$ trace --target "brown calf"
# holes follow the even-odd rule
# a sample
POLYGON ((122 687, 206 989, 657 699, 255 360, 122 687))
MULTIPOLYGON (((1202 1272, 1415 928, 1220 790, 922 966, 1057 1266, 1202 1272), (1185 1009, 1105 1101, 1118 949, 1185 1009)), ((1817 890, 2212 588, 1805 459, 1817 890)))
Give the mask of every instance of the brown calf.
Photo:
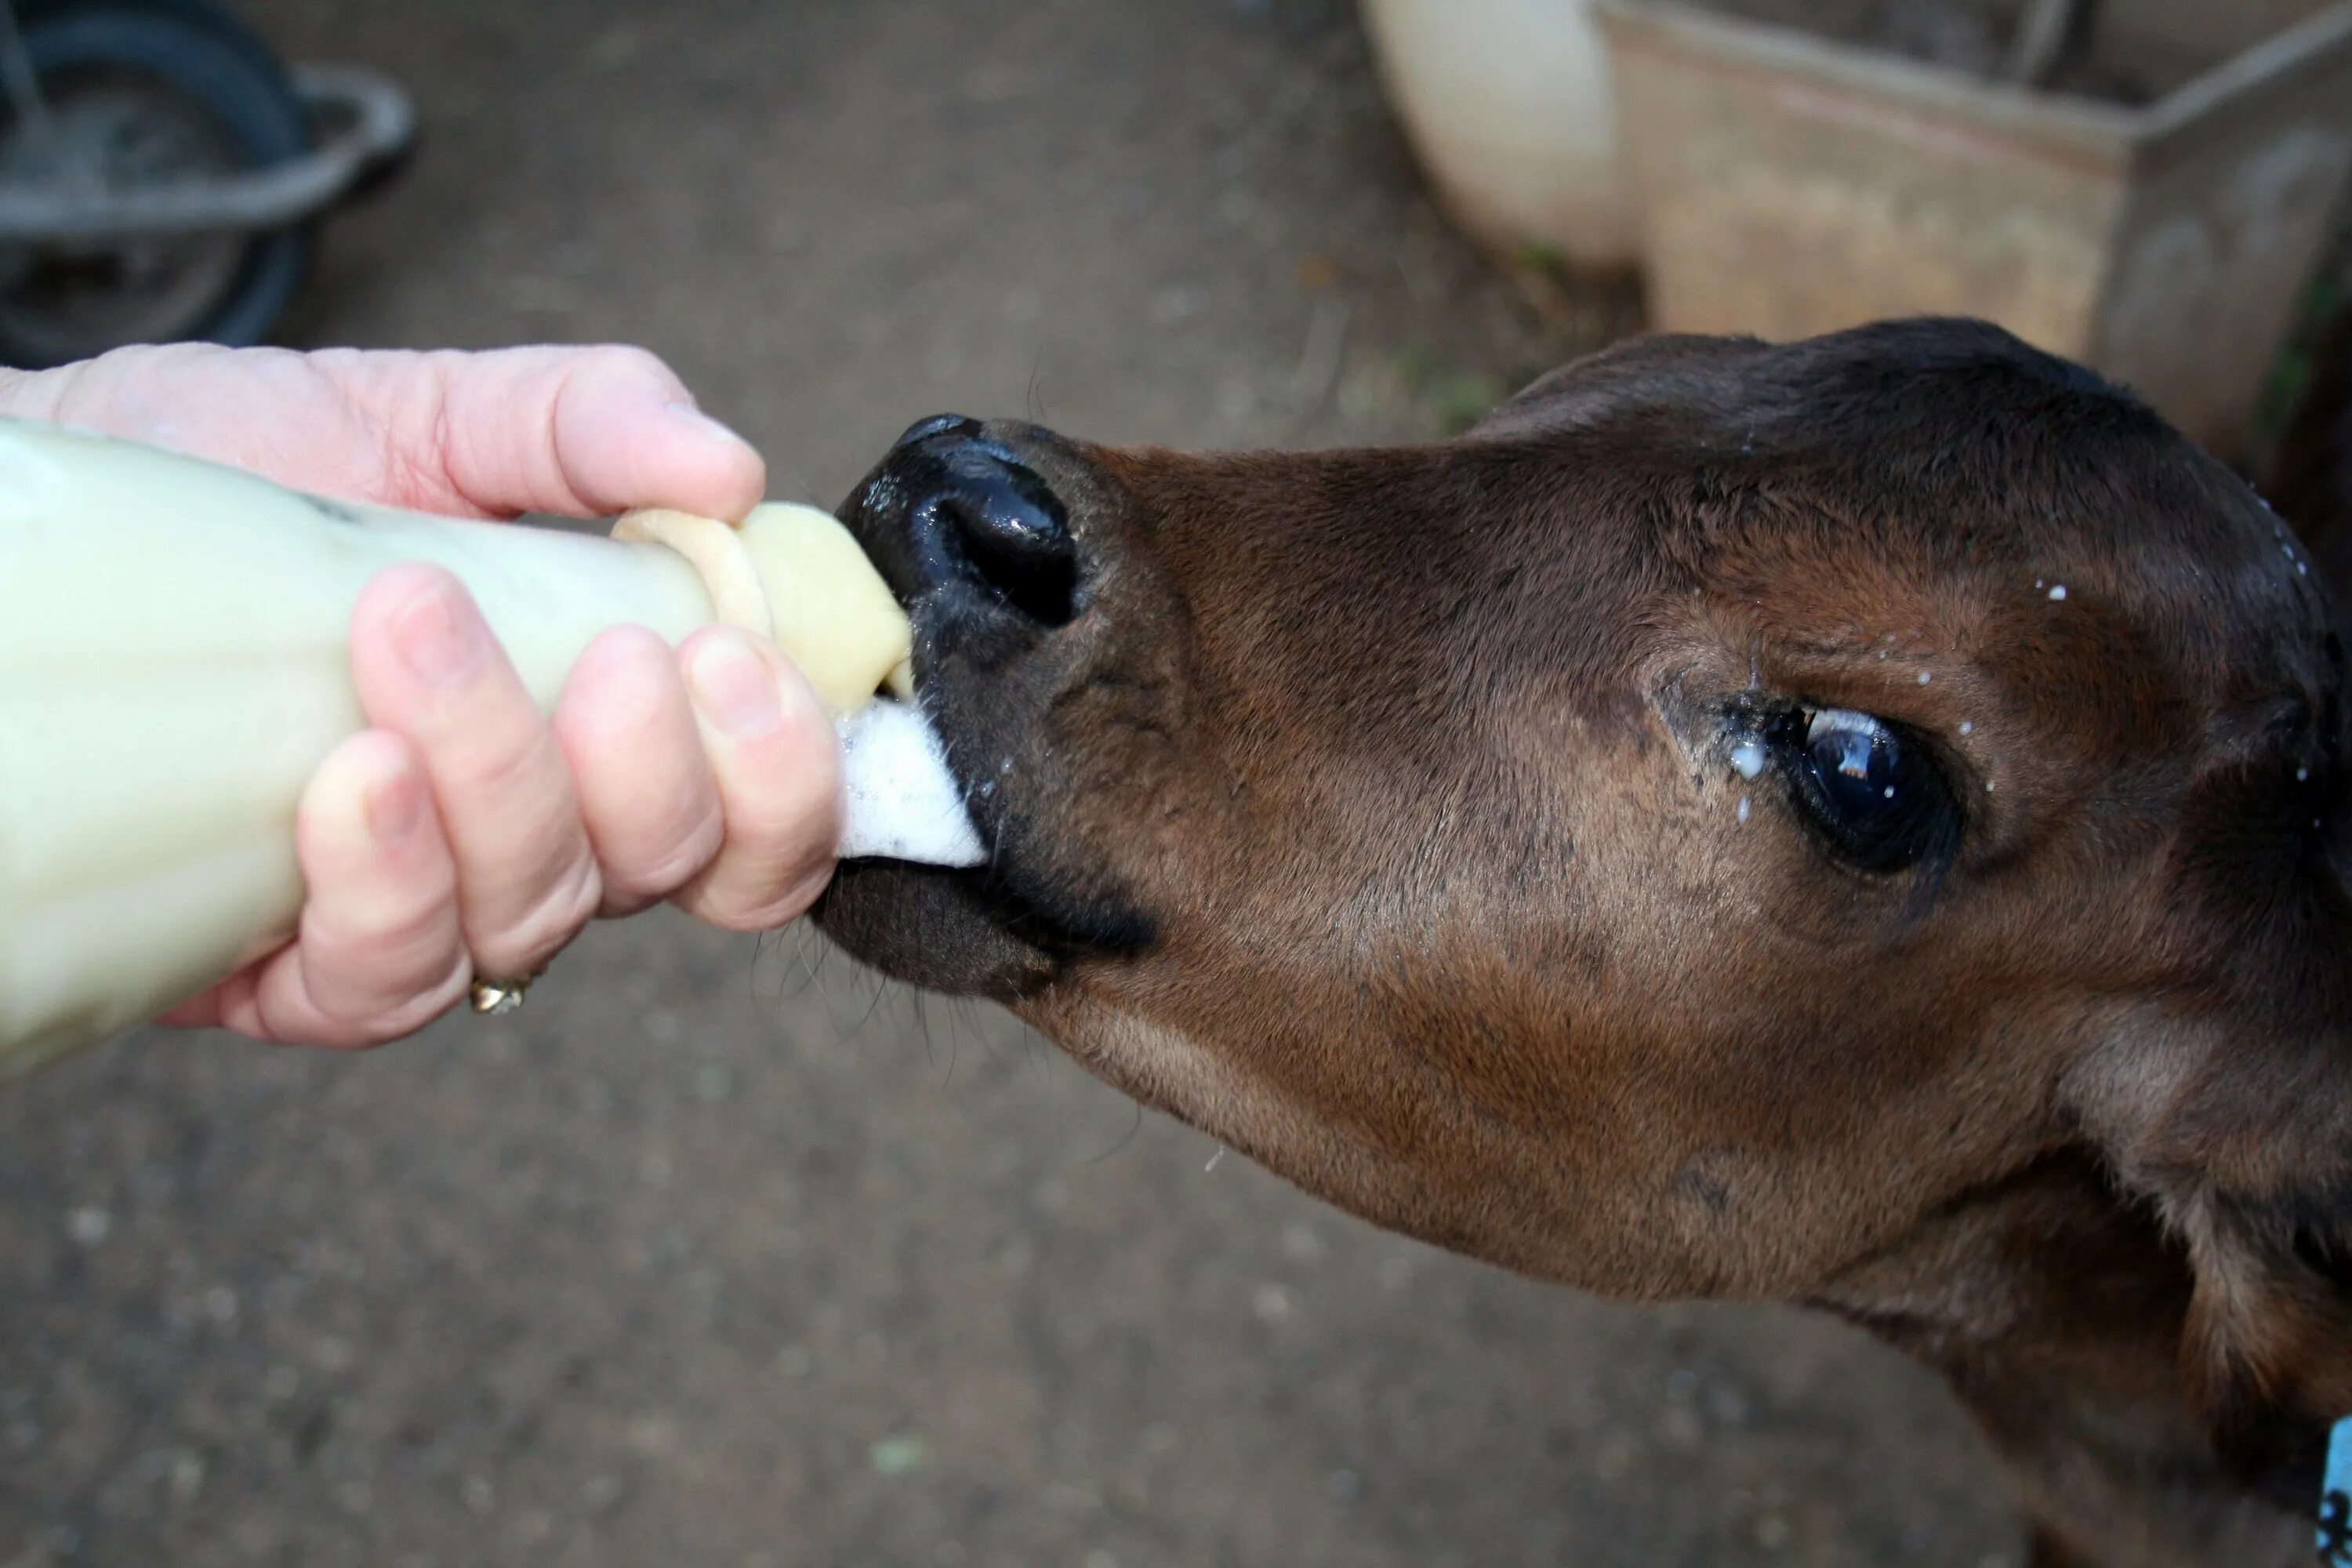
POLYGON ((912 429, 843 510, 915 616, 920 683, 995 858, 971 874, 869 861, 843 868, 820 918, 851 951, 916 984, 1001 999, 1103 1078, 1370 1220, 1532 1274, 1620 1297, 1793 1299, 1843 1313, 1943 1371, 2015 1471, 2044 1563, 2246 1564, 2308 1561, 2326 1427, 2352 1409, 2352 850, 2342 618, 2306 550, 2246 486, 2121 392, 1987 326, 1917 321, 1790 345, 1667 337, 1634 343, 1547 376, 1461 440, 1406 449, 1204 456, 1091 447, 1031 426, 937 418, 912 429))

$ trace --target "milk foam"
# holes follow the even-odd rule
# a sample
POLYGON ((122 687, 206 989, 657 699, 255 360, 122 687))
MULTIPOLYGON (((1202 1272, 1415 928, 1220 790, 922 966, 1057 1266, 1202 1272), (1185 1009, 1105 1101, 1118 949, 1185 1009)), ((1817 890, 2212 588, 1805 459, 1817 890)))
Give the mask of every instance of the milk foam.
POLYGON ((987 853, 966 807, 962 790, 948 767, 944 743, 918 707, 880 700, 837 721, 842 748, 845 823, 838 853, 843 858, 881 858, 951 868, 983 864, 987 853))

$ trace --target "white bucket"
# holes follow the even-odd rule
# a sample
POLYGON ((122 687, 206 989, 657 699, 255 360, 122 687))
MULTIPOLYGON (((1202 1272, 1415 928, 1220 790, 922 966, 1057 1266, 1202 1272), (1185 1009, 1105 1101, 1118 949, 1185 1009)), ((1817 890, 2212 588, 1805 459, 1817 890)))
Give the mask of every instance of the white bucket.
POLYGON ((1638 260, 1633 202, 1622 159, 1606 51, 1586 0, 1363 0, 1363 11, 1394 106, 1449 210, 1480 240, 1508 253, 1540 246, 1588 268, 1626 267, 1638 260))

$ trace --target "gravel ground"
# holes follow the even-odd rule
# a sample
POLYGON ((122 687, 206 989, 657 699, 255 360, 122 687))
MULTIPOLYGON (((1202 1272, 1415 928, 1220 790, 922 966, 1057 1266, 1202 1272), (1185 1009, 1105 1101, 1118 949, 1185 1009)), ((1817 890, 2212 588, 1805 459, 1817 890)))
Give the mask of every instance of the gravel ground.
MULTIPOLYGON (((592 933, 511 1021, 451 1023, 398 1049, 340 1059, 201 1037, 142 1035, 0 1096, 0 1563, 1053 1565, 2016 1564, 2021 1550, 2001 1481, 1933 1380, 1826 1320, 1756 1307, 1622 1308, 1521 1281, 1359 1226, 1099 1088, 1001 1014, 889 992, 802 932, 756 945, 657 915, 592 933)), ((299 341, 414 345, 622 338, 656 347, 772 456, 778 493, 834 501, 911 416, 942 408, 1038 414, 1085 436, 1196 445, 1419 439, 1626 318, 1621 292, 1517 283, 1471 253, 1434 215, 1386 117, 1352 16, 1308 0, 801 0, 797 3, 249 0, 245 9, 291 53, 380 64, 418 93, 429 138, 408 180, 381 203, 335 222, 299 341)))

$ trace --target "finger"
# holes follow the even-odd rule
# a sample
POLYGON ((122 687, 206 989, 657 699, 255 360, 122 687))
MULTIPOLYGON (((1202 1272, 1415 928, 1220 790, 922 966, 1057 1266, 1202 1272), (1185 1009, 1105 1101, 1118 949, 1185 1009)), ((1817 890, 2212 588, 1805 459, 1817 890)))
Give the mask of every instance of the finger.
POLYGON ((520 348, 479 353, 405 354, 328 351, 310 358, 338 381, 382 437, 401 504, 509 516, 527 511, 592 515, 656 504, 732 521, 740 518, 765 493, 765 463, 741 437, 698 410, 692 395, 662 360, 638 348, 597 346, 520 348))
POLYGON ((296 941, 215 989, 208 1020, 263 1039, 344 1049, 376 1045, 411 1034, 449 1009, 464 993, 472 973, 457 910, 457 866, 442 830, 422 760, 408 741, 373 730, 339 745, 315 773, 298 807, 296 845, 309 890, 296 941))
POLYGON ((159 1026, 170 1027, 200 1028, 220 1026, 220 1005, 222 992, 231 982, 222 982, 201 994, 175 1005, 152 1021, 159 1026))
POLYGON ((260 472, 297 488, 341 493, 366 490, 379 471, 373 441, 355 436, 340 393, 301 353, 272 348, 233 350, 206 342, 118 347, 96 357, 40 373, 15 373, 0 392, 0 413, 104 432, 260 472))
POLYGON ((457 868, 461 922, 478 973, 507 980, 533 973, 593 917, 603 894, 566 761, 551 732, 461 584, 437 567, 395 567, 379 576, 362 594, 352 619, 352 665, 355 686, 373 723, 406 736, 417 745, 457 868))
POLYGON ((830 876, 839 838, 842 809, 839 753, 833 728, 804 677, 772 645, 729 627, 706 627, 681 645, 679 655, 721 802, 727 838, 714 863, 675 900, 688 912, 730 930, 753 931, 778 928, 804 911, 830 876))
POLYGON ((723 842, 724 827, 718 791, 675 654, 658 636, 642 628, 622 626, 596 639, 574 665, 553 716, 553 729, 579 794, 582 819, 600 869, 605 915, 629 914, 676 892, 708 867, 723 842))

